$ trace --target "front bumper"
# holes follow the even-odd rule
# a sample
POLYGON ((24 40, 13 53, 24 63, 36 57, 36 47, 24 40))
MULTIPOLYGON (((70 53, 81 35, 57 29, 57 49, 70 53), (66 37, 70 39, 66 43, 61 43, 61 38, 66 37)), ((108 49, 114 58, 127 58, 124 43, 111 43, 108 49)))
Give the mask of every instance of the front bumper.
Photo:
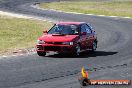
POLYGON ((48 44, 37 44, 36 46, 36 50, 39 52, 48 52, 52 51, 57 52, 68 52, 68 53, 76 51, 75 50, 75 46, 73 45, 54 45, 50 44, 52 45, 48 44))

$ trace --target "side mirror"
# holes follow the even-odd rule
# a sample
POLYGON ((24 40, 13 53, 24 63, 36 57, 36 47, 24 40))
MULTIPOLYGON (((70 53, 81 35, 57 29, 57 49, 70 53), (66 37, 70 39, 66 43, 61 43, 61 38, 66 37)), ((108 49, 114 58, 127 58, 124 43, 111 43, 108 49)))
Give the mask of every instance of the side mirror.
POLYGON ((47 31, 47 30, 42 32, 45 34, 49 33, 47 31))
POLYGON ((81 35, 86 35, 87 33, 88 32, 85 32, 81 33, 81 35))

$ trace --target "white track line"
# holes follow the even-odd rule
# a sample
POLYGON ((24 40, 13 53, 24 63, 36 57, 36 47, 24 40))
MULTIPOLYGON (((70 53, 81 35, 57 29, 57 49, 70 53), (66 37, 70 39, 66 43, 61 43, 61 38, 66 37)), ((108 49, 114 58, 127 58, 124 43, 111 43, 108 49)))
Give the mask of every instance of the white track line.
POLYGON ((82 15, 95 16, 101 17, 114 18, 119 18, 132 19, 132 17, 126 17, 116 16, 112 16, 100 15, 91 14, 87 14, 75 12, 67 12, 59 10, 51 9, 47 9, 41 8, 36 4, 30 6, 36 9, 44 10, 48 10, 57 12, 66 13, 76 14, 80 15, 78 14, 82 15))
POLYGON ((47 21, 51 23, 53 23, 54 21, 54 23, 59 21, 47 18, 39 17, 25 14, 14 13, 12 12, 0 11, 0 15, 13 17, 17 18, 30 19, 39 20, 43 21, 47 21))
POLYGON ((0 11, 0 15, 8 16, 13 17, 19 18, 30 19, 34 17, 23 15, 24 14, 19 14, 8 12, 0 11))
POLYGON ((18 54, 14 55, 16 54, 8 55, 2 55, 1 54, 0 59, 5 58, 12 57, 25 56, 36 54, 36 52, 31 52, 29 53, 30 52, 22 54, 18 54))

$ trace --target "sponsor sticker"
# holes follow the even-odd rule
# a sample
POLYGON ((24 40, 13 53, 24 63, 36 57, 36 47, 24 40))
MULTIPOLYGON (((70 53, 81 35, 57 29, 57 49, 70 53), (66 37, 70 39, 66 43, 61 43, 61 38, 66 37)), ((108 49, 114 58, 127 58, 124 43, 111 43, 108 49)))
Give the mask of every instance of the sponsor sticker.
POLYGON ((106 79, 94 80, 89 78, 88 70, 87 72, 86 70, 85 72, 84 67, 82 67, 81 72, 81 74, 82 76, 78 78, 79 81, 82 86, 93 85, 130 85, 131 84, 131 80, 125 80, 127 79, 120 80, 122 79, 117 80, 119 79, 113 79, 115 80, 111 79, 106 79))

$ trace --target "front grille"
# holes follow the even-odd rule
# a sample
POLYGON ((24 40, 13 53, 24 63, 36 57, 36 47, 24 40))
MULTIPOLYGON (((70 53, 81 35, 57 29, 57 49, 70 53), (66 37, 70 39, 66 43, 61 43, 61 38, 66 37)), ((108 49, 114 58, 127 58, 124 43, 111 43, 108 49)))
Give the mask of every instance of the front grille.
POLYGON ((61 51, 61 47, 59 46, 45 46, 44 49, 46 51, 61 51))
POLYGON ((45 42, 48 44, 62 44, 62 42, 45 42))
POLYGON ((63 47, 63 50, 65 51, 69 51, 71 50, 67 47, 63 47))
POLYGON ((37 46, 37 50, 43 50, 43 46, 39 45, 37 46))

